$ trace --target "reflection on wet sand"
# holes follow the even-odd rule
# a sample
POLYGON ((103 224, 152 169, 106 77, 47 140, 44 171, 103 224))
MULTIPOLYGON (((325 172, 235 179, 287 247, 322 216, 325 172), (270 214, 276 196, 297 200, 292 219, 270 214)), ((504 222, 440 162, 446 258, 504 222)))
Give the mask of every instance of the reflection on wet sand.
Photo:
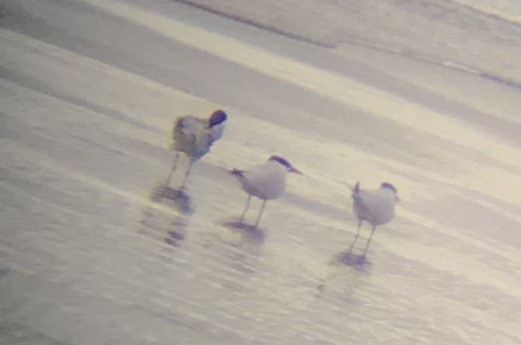
POLYGON ((184 216, 173 216, 157 209, 149 206, 143 213, 142 221, 140 222, 141 228, 139 232, 149 237, 155 238, 160 241, 162 241, 174 247, 179 246, 185 239, 188 225, 184 216))
MULTIPOLYGON (((186 236, 185 227, 181 228, 183 229, 178 229, 169 231, 168 230, 167 235, 164 239, 165 243, 169 244, 174 247, 175 247, 179 246, 186 236)), ((174 223, 173 221, 172 224, 174 223)))
POLYGON ((264 243, 266 235, 264 230, 261 229, 256 226, 252 225, 246 224, 240 221, 230 221, 223 224, 223 225, 232 230, 241 234, 241 239, 249 243, 261 244, 264 243))
POLYGON ((159 185, 154 188, 151 195, 151 200, 154 202, 158 202, 166 204, 172 206, 181 213, 189 215, 195 213, 195 207, 193 202, 191 198, 184 189, 175 189, 168 186, 163 185, 159 185))
POLYGON ((257 227, 239 222, 235 220, 224 220, 217 223, 229 231, 220 235, 210 235, 211 239, 215 244, 215 250, 219 252, 222 257, 227 259, 222 262, 234 272, 240 276, 241 281, 247 280, 254 275, 259 272, 259 267, 263 259, 263 251, 266 234, 264 230, 257 227))
POLYGON ((317 284, 317 289, 319 292, 323 292, 327 284, 328 284, 338 276, 345 272, 344 268, 347 266, 361 273, 369 273, 372 264, 367 259, 364 254, 355 254, 350 250, 346 250, 348 251, 343 251, 337 254, 332 258, 330 262, 330 266, 332 266, 332 271, 322 279, 321 278, 321 283, 317 284))
POLYGON ((161 240, 174 247, 178 246, 185 240, 186 236, 188 222, 186 216, 192 215, 195 211, 195 207, 191 198, 184 190, 175 189, 163 185, 159 185, 154 188, 149 199, 155 203, 160 203, 172 207, 181 213, 181 215, 174 215, 158 209, 154 207, 147 208, 143 213, 143 217, 141 221, 142 230, 140 231, 148 236, 160 233, 161 240))

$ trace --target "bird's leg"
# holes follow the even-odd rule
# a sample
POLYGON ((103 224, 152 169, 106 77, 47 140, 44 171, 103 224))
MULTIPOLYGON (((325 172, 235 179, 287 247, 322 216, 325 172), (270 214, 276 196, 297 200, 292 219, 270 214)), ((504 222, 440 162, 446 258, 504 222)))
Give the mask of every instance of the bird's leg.
POLYGON ((176 153, 173 165, 169 175, 166 182, 166 186, 168 186, 170 185, 170 181, 173 174, 176 169, 179 156, 179 152, 176 151, 176 153))
POLYGON ((190 172, 190 170, 192 166, 194 161, 192 160, 194 159, 190 159, 190 161, 184 177, 182 182, 181 187, 183 189, 187 178, 190 172))
POLYGON ((364 258, 366 254, 370 244, 373 236, 375 232, 376 228, 376 226, 373 226, 371 234, 368 240, 364 251, 364 256, 363 254, 364 258))
POLYGON ((261 209, 257 218, 255 225, 256 228, 258 225, 262 214, 266 203, 267 201, 268 200, 264 200, 262 204, 261 209))
POLYGON ((351 253, 357 240, 359 236, 360 231, 362 223, 362 219, 361 221, 360 219, 357 228, 357 232, 354 239, 353 240, 351 244, 349 249, 349 253, 351 253))
POLYGON ((247 201, 246 206, 240 218, 239 222, 242 223, 244 219, 246 213, 249 208, 251 199, 251 194, 248 194, 248 198, 247 201))

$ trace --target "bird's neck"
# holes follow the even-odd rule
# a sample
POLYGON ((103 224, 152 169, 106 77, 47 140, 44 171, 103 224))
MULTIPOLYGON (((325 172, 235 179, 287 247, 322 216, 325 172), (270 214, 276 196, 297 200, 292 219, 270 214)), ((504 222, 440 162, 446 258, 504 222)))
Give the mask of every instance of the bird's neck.
POLYGON ((381 195, 383 195, 391 199, 396 200, 396 195, 393 191, 388 189, 389 188, 381 188, 379 191, 381 195))

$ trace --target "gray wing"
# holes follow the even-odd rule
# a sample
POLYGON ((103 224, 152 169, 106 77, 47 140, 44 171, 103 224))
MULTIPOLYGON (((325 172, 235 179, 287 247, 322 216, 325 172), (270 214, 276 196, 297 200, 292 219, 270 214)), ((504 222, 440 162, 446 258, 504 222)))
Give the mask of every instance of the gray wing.
POLYGON ((206 121, 194 116, 189 115, 178 118, 175 123, 173 131, 174 149, 177 151, 183 152, 188 155, 197 159, 201 157, 209 151, 209 138, 206 132, 206 121))

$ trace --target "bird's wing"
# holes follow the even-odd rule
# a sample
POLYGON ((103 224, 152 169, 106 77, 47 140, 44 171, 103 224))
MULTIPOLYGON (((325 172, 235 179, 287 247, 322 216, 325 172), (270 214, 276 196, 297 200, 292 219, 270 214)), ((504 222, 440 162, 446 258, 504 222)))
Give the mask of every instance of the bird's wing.
POLYGON ((173 132, 174 146, 179 150, 197 159, 201 157, 209 151, 210 144, 209 141, 209 136, 207 132, 207 121, 194 116, 188 115, 189 116, 184 116, 176 120, 173 132))
POLYGON ((286 175, 285 171, 272 164, 265 164, 253 167, 244 173, 245 184, 250 193, 262 199, 273 199, 279 197, 285 189, 286 175))
POLYGON ((359 218, 367 218, 364 216, 369 214, 369 208, 367 202, 368 197, 367 196, 365 192, 366 191, 360 191, 357 187, 353 192, 352 197, 353 199, 356 212, 359 216, 359 218))
POLYGON ((373 225, 379 225, 384 224, 393 218, 394 212, 394 200, 391 195, 381 190, 361 190, 356 198, 354 207, 359 219, 363 219, 373 223, 373 225))
POLYGON ((204 130, 205 127, 202 119, 196 117, 191 115, 186 115, 188 116, 183 116, 177 119, 174 126, 174 138, 176 135, 189 136, 197 136, 202 129, 204 130))
POLYGON ((380 213, 383 206, 385 206, 385 201, 380 194, 378 190, 359 190, 358 193, 353 193, 354 205, 355 211, 359 219, 368 220, 366 221, 373 222, 378 218, 380 213))
POLYGON ((243 175, 246 180, 247 181, 251 184, 255 184, 262 183, 267 179, 266 177, 268 173, 266 165, 258 165, 251 167, 246 171, 243 172, 243 175))
POLYGON ((361 200, 361 201, 364 206, 368 209, 376 209, 380 207, 382 203, 386 203, 383 197, 379 194, 379 190, 363 190, 359 192, 361 200))
POLYGON ((258 165, 251 167, 247 170, 243 172, 243 185, 245 185, 249 191, 251 193, 258 196, 268 189, 270 185, 270 171, 267 165, 258 165))

